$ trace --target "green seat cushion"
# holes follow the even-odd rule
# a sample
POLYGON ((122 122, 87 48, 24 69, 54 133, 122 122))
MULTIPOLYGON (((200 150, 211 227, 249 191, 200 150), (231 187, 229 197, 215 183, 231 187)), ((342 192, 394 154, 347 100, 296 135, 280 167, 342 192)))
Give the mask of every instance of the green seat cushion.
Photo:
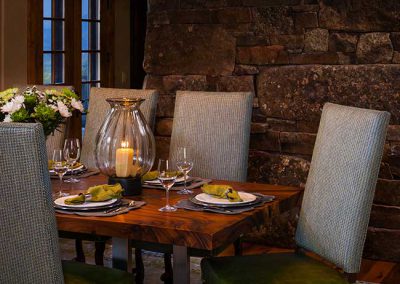
POLYGON ((106 284, 112 283, 115 284, 120 284, 135 283, 133 275, 121 270, 113 269, 100 266, 91 265, 72 261, 63 261, 62 265, 63 267, 64 279, 66 284, 106 284))
POLYGON ((206 258, 202 260, 201 264, 203 281, 208 284, 212 284, 217 283, 221 284, 225 283, 234 284, 234 283, 247 284, 269 283, 274 284, 312 284, 319 284, 348 283, 339 272, 307 256, 290 253, 276 254, 254 255, 235 257, 226 257, 206 258))

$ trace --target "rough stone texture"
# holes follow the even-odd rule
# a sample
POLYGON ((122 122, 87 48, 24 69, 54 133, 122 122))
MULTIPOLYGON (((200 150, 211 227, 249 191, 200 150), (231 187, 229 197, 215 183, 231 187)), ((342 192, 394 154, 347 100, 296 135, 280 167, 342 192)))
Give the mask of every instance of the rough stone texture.
POLYGON ((289 60, 288 56, 283 46, 277 45, 271 46, 265 46, 243 47, 237 47, 237 63, 244 64, 255 64, 259 65, 268 64, 288 64, 289 60))
POLYGON ((177 90, 184 90, 199 91, 203 90, 208 89, 207 77, 199 75, 193 75, 183 76, 179 75, 161 76, 157 76, 147 75, 145 80, 144 87, 146 89, 154 89, 158 91, 161 95, 169 94, 174 95, 177 90))
POLYGON ((320 27, 335 30, 364 32, 377 31, 400 31, 400 2, 396 0, 380 1, 373 0, 353 1, 322 0, 320 4, 321 8, 319 12, 319 21, 320 27))
POLYGON ((264 35, 262 36, 254 36, 254 34, 252 33, 250 34, 246 34, 238 36, 237 36, 236 40, 237 46, 249 46, 266 45, 270 45, 270 41, 269 37, 264 35))
POLYGON ((217 77, 209 77, 207 78, 209 85, 209 91, 228 92, 250 92, 254 93, 254 82, 253 76, 221 76, 217 77))
POLYGON ((384 260, 399 262, 400 260, 400 241, 399 243, 400 235, 400 230, 381 229, 375 228, 369 228, 364 248, 364 257, 368 258, 377 259, 386 259, 384 260))
POLYGON ((329 35, 329 31, 326 29, 315 28, 317 29, 312 29, 307 31, 305 34, 305 43, 304 48, 305 52, 324 52, 328 51, 329 35))
POLYGON ((254 134, 261 134, 266 133, 269 127, 270 126, 266 123, 259 123, 253 122, 255 123, 251 123, 251 133, 254 134))
POLYGON ((335 33, 330 34, 329 41, 329 49, 330 51, 349 52, 355 52, 356 50, 358 39, 358 35, 354 34, 344 33, 339 33, 335 32, 335 33))
POLYGON ((253 149, 258 149, 264 151, 281 151, 279 137, 279 132, 275 131, 266 131, 265 133, 259 134, 255 134, 251 135, 250 144, 250 148, 253 149))
POLYGON ((201 75, 231 75, 234 69, 235 57, 235 39, 222 28, 215 25, 165 25, 155 28, 148 29, 145 47, 145 53, 144 68, 147 73, 161 75, 179 74, 184 75, 196 74, 201 75))
POLYGON ((290 54, 290 64, 296 64, 300 65, 313 64, 311 65, 318 64, 336 64, 339 62, 339 58, 337 53, 327 52, 329 53, 312 53, 290 54))
POLYGON ((400 230, 400 207, 392 206, 378 205, 374 205, 372 208, 370 219, 369 226, 378 228, 395 229, 400 230))
POLYGON ((167 119, 159 119, 156 123, 156 131, 155 135, 162 136, 171 136, 172 131, 173 119, 169 118, 165 118, 167 119))
POLYGON ((159 95, 158 99, 156 115, 158 117, 173 117, 174 112, 175 100, 175 96, 169 95, 159 95))
POLYGON ((236 75, 255 75, 259 73, 259 71, 257 67, 256 66, 246 65, 236 65, 233 74, 236 75))
POLYGON ((290 131, 292 132, 297 131, 297 126, 296 121, 286 120, 271 118, 267 118, 266 121, 271 129, 271 130, 280 131, 290 131))
POLYGON ((303 13, 297 13, 295 16, 295 26, 297 31, 301 32, 306 28, 313 28, 318 27, 318 22, 317 13, 313 12, 307 12, 303 13))
POLYGON ((292 19, 291 15, 291 11, 289 7, 281 6, 274 7, 259 7, 255 8, 253 12, 254 16, 255 23, 255 28, 254 30, 256 35, 275 34, 293 34, 295 30, 293 17, 292 19))
POLYGON ((156 157, 155 161, 158 161, 158 159, 168 159, 169 155, 170 139, 169 137, 163 137, 157 136, 155 137, 156 143, 156 157))
POLYGON ((252 21, 252 12, 250 8, 223 8, 225 9, 221 9, 213 10, 211 15, 213 23, 220 24, 243 23, 248 23, 252 21))
POLYGON ((395 32, 390 34, 390 37, 394 50, 399 51, 400 51, 400 32, 395 32))
POLYGON ((400 86, 399 82, 400 70, 400 65, 358 65, 332 66, 313 65, 309 66, 296 66, 274 67, 261 69, 257 83, 257 92, 261 108, 267 116, 291 120, 312 121, 319 121, 321 110, 325 102, 330 102, 359 107, 386 110, 391 113, 391 121, 395 124, 400 123, 400 102, 399 98, 400 86))
POLYGON ((387 130, 387 134, 386 139, 389 141, 400 141, 400 125, 389 125, 387 130))
POLYGON ((392 61, 392 63, 396 64, 400 64, 400 52, 398 51, 394 51, 392 61))
POLYGON ((291 185, 299 185, 304 186, 305 184, 309 169, 310 161, 297 157, 284 155, 270 154, 260 151, 250 150, 249 157, 248 180, 256 182, 264 182, 272 184, 291 185))
POLYGON ((367 33, 369 34, 364 34, 360 36, 359 42, 357 46, 357 52, 356 50, 357 59, 359 63, 388 63, 391 61, 393 54, 393 47, 389 37, 389 33, 367 33))
POLYGON ((279 45, 284 46, 286 50, 290 53, 297 53, 302 52, 304 45, 304 36, 302 35, 271 35, 270 37, 270 41, 272 45, 279 45))
POLYGON ((284 153, 308 155, 312 155, 313 150, 315 142, 316 136, 315 134, 304 133, 284 132, 280 132, 280 143, 281 151, 284 153))
POLYGON ((377 185, 375 193, 374 202, 374 203, 379 204, 391 206, 400 206, 400 180, 395 180, 379 179, 377 185))

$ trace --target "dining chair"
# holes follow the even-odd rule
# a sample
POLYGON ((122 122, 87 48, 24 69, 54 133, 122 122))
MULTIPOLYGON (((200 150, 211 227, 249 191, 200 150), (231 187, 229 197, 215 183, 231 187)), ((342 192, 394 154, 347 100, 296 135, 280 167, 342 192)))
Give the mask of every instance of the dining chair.
POLYGON ((146 121, 152 129, 155 121, 155 114, 157 105, 158 93, 154 90, 123 89, 109 88, 101 88, 93 87, 90 91, 88 111, 86 119, 85 133, 83 139, 81 158, 81 162, 88 167, 95 168, 96 164, 94 154, 95 146, 95 141, 97 133, 105 119, 109 110, 111 109, 109 105, 106 101, 107 98, 138 98, 145 99, 140 108, 146 121))
MULTIPOLYGON (((64 143, 66 136, 67 125, 65 124, 61 124, 54 133, 48 136, 46 140, 46 145, 47 155, 49 159, 51 159, 53 152, 53 150, 58 149, 63 149, 64 143)), ((61 91, 66 88, 72 90, 74 90, 72 86, 50 85, 35 85, 35 86, 39 91, 43 91, 53 89, 51 90, 61 91)), ((32 86, 26 86, 20 85, 21 86, 17 86, 20 90, 24 90, 28 87, 34 87, 32 86)))
POLYGON ((247 177, 247 166, 249 148, 250 128, 252 110, 253 96, 251 92, 208 92, 178 91, 176 97, 172 132, 169 156, 172 162, 176 161, 177 149, 183 146, 191 146, 191 153, 194 164, 191 175, 205 178, 225 180, 245 182, 247 177))
MULTIPOLYGON (((176 163, 177 149, 182 146, 191 146, 194 165, 190 175, 205 178, 245 182, 247 175, 247 167, 253 98, 253 94, 249 92, 211 92, 177 91, 176 98, 169 156, 172 162, 176 163)), ((163 282, 172 283, 172 270, 171 259, 172 247, 158 244, 147 245, 141 244, 141 248, 165 253, 165 273, 162 277, 163 282)), ((203 252, 189 251, 191 256, 203 256, 203 252)))
POLYGON ((355 275, 360 269, 362 255, 374 193, 384 145, 386 130, 390 116, 387 112, 363 109, 328 103, 324 106, 312 158, 311 167, 306 184, 295 240, 298 247, 297 253, 285 253, 228 257, 204 258, 201 263, 203 283, 347 283, 346 279, 354 282, 355 275), (344 276, 333 268, 302 253, 303 250, 313 252, 345 272, 344 276))
POLYGON ((41 124, 19 123, 0 123, 0 185, 1 196, 0 201, 1 228, 0 233, 0 283, 133 283, 134 279, 130 273, 108 268, 61 260, 56 221, 51 192, 51 186, 47 163, 44 132, 41 124))

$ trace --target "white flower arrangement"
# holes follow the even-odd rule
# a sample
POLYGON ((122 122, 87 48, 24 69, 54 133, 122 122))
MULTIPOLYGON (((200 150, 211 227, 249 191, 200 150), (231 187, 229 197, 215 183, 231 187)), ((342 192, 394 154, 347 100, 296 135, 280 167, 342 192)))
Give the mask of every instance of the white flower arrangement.
POLYGON ((61 92, 59 91, 49 89, 42 92, 38 90, 34 86, 20 93, 18 88, 11 88, 4 91, 0 92, 0 121, 7 122, 25 122, 27 123, 38 122, 42 124, 46 136, 52 134, 60 124, 64 122, 68 117, 72 116, 72 112, 76 110, 81 112, 85 111, 82 103, 79 99, 78 95, 69 89, 65 88, 61 92))

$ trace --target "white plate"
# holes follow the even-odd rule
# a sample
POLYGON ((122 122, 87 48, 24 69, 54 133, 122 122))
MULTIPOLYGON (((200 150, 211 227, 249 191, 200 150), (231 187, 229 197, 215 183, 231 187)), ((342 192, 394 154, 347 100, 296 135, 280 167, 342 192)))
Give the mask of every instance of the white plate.
POLYGON ((71 196, 67 196, 56 199, 54 202, 56 205, 64 207, 77 208, 93 208, 100 207, 104 206, 109 205, 117 201, 117 199, 116 198, 108 200, 109 201, 94 202, 90 202, 86 201, 85 203, 81 204, 72 205, 68 204, 65 204, 65 199, 76 197, 78 195, 69 195, 71 196))
POLYGON ((210 195, 205 193, 201 193, 195 196, 195 199, 201 202, 211 204, 219 205, 236 204, 243 204, 250 203, 256 200, 256 196, 250 193, 244 192, 238 192, 239 195, 243 201, 237 202, 232 202, 227 199, 214 197, 210 195))
MULTIPOLYGON (((150 185, 160 185, 161 187, 161 184, 159 180, 157 179, 153 180, 150 180, 143 182, 150 185)), ((175 180, 175 184, 182 183, 184 182, 184 177, 180 177, 175 180)), ((187 177, 187 181, 189 181, 190 177, 188 175, 187 177)))

